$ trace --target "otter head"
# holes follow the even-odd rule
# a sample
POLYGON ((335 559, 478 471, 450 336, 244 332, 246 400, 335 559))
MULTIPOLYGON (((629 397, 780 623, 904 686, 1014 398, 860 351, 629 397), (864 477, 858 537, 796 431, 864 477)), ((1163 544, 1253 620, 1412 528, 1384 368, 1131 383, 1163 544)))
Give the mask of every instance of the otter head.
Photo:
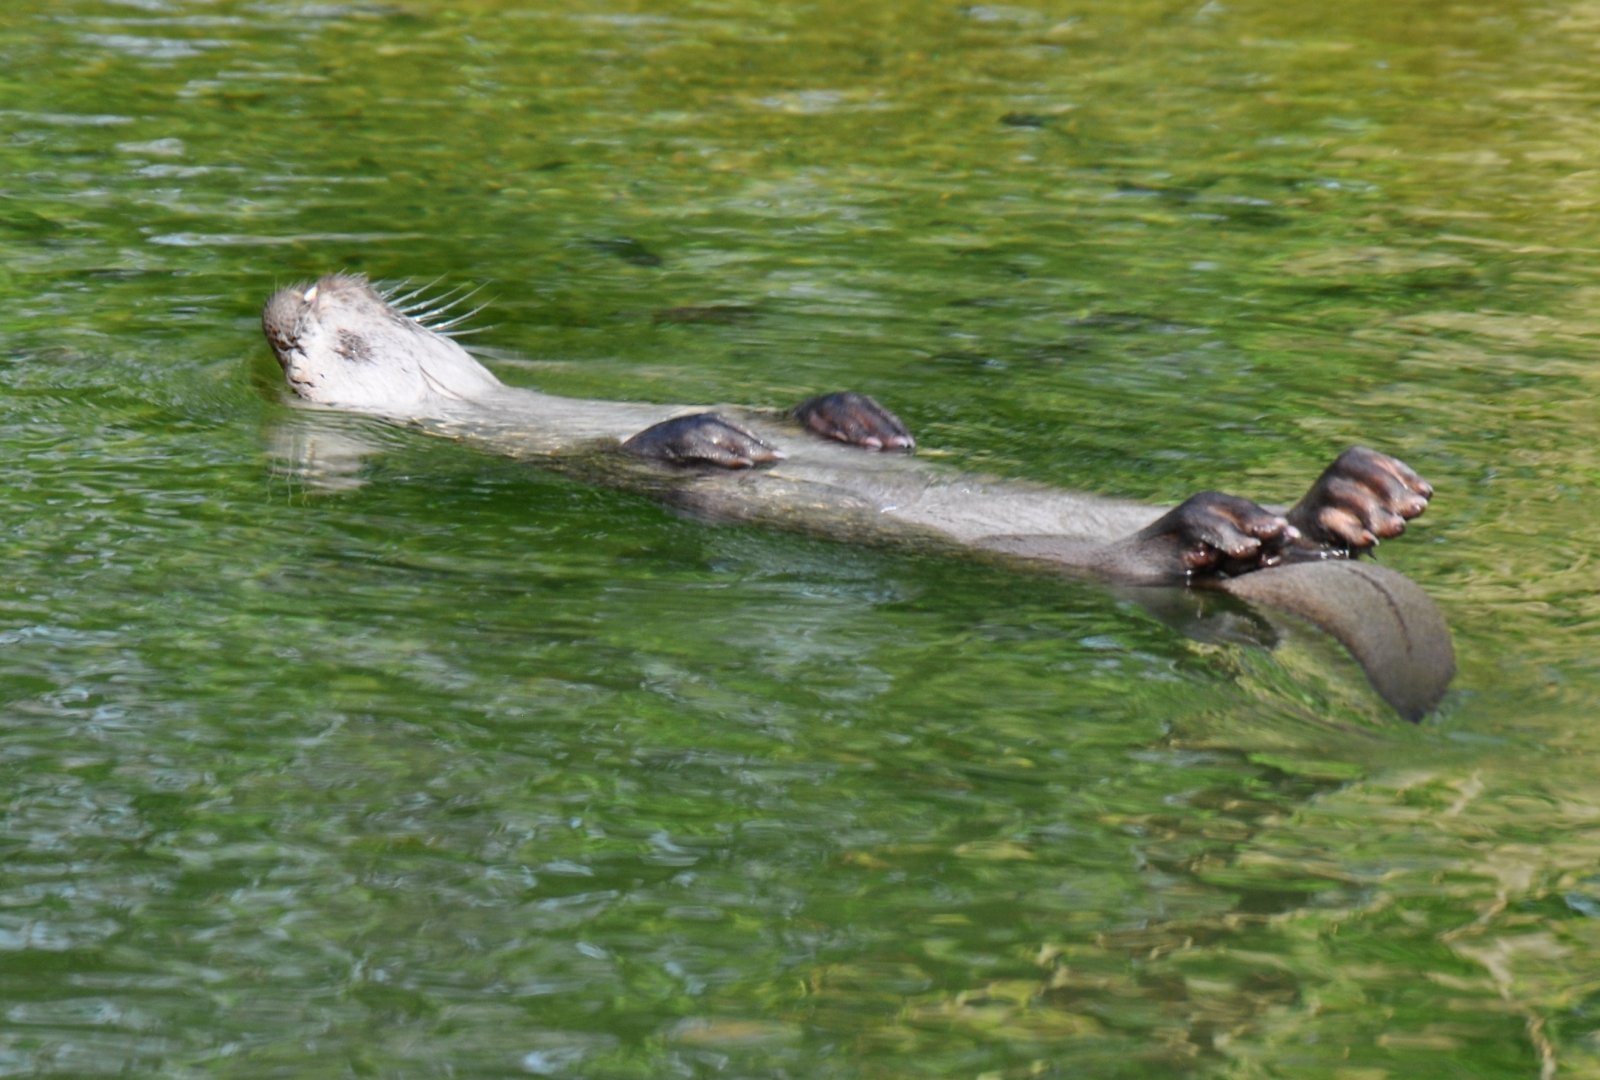
POLYGON ((501 385, 456 342, 409 316, 358 275, 336 274, 321 277, 314 285, 281 289, 267 302, 262 315, 263 329, 295 394, 317 404, 397 416, 422 415, 442 403, 476 397, 501 385))

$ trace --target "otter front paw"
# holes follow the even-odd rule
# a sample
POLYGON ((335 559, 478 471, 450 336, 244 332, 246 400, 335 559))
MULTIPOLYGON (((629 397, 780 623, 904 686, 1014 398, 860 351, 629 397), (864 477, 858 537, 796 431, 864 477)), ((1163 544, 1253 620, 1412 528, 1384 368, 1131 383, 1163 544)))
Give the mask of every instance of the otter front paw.
POLYGON ((895 415, 869 396, 849 391, 818 396, 807 400, 792 410, 792 415, 811 431, 822 436, 873 450, 912 449, 915 443, 907 428, 895 415))
POLYGON ((1324 549, 1324 554, 1340 556, 1368 551, 1382 539, 1394 538, 1404 532, 1407 520, 1424 513, 1434 488, 1406 464, 1393 457, 1362 447, 1353 447, 1343 452, 1318 478, 1304 497, 1287 513, 1288 520, 1302 532, 1306 542, 1324 549))
POLYGON ((1170 548, 1176 570, 1186 576, 1212 573, 1233 576, 1281 562, 1285 549, 1299 538, 1299 532, 1289 521, 1244 498, 1213 491, 1196 494, 1137 534, 1142 543, 1170 548))
POLYGON ((706 464, 729 469, 742 469, 781 460, 784 455, 752 433, 714 413, 702 413, 673 418, 654 425, 632 436, 621 445, 625 451, 640 457, 676 465, 706 464))

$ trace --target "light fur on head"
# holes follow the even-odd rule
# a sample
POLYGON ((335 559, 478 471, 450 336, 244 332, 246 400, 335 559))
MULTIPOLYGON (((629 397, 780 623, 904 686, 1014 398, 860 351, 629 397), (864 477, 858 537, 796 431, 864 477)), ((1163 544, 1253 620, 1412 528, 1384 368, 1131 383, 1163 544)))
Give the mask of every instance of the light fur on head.
POLYGON ((502 384, 452 339, 409 316, 358 275, 330 274, 311 285, 281 289, 267 302, 262 315, 263 330, 285 373, 289 386, 300 397, 318 404, 394 416, 424 416, 443 403, 461 401, 488 393, 502 384))

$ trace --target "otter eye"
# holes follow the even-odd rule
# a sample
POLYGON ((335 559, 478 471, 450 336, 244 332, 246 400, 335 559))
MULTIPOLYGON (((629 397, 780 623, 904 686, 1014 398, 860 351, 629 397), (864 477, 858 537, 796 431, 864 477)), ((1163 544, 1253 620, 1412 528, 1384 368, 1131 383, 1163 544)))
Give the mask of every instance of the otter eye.
POLYGON ((309 304, 314 302, 318 293, 318 285, 314 284, 306 290, 302 297, 304 303, 309 304))

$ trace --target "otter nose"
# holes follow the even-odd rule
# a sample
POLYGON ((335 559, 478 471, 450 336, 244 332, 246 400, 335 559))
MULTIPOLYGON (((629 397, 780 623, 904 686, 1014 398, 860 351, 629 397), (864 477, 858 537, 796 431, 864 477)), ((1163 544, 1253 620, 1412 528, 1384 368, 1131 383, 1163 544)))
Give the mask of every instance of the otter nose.
MULTIPOLYGON (((263 308, 262 317, 263 331, 281 364, 287 363, 286 354, 294 348, 296 343, 296 328, 300 312, 306 301, 304 293, 298 287, 283 289, 274 294, 263 308)), ((306 292, 316 291, 314 286, 306 292)))

